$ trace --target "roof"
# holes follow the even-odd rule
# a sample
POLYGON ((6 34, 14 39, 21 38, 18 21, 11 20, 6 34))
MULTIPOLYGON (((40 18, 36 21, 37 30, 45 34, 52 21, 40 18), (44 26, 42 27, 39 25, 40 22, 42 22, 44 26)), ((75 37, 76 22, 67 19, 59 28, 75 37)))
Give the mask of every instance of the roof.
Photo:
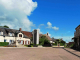
MULTIPOLYGON (((20 34, 20 31, 18 30, 8 28, 0 27, 0 31, 4 32, 3 33, 3 36, 9 36, 8 33, 14 33, 15 38, 19 32, 20 34)), ((27 37, 24 33, 23 36, 24 38, 28 38, 28 35, 27 37)))
POLYGON ((30 38, 33 36, 32 33, 32 32, 23 31, 21 32, 30 38))
POLYGON ((74 29, 78 29, 76 28, 80 27, 80 25, 79 25, 74 29))
POLYGON ((48 40, 52 41, 52 39, 50 38, 51 37, 45 34, 39 34, 39 38, 40 37, 43 35, 47 37, 48 39, 48 40))

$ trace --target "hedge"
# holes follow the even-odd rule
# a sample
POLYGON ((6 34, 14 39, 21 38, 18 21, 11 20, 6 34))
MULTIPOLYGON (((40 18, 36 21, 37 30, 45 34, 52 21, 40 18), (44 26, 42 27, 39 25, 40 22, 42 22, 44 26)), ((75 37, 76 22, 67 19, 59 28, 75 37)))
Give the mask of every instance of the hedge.
POLYGON ((9 42, 0 42, 0 46, 5 46, 9 45, 9 42))

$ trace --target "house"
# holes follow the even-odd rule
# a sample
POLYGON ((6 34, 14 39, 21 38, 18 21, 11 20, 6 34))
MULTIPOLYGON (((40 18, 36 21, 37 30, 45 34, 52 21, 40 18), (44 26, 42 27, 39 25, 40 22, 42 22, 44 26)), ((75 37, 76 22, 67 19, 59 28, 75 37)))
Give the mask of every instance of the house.
POLYGON ((74 33, 74 37, 72 38, 74 41, 75 46, 76 48, 80 48, 80 25, 75 28, 76 31, 74 33))
POLYGON ((19 30, 17 30, 8 28, 0 27, 0 42, 9 42, 9 44, 11 44, 15 42, 20 43, 18 44, 29 45, 30 43, 30 38, 28 34, 27 36, 27 32, 22 31, 21 27, 19 30))
POLYGON ((50 37, 48 33, 46 34, 39 34, 39 38, 40 37, 43 35, 47 37, 50 42, 50 43, 54 43, 50 37))

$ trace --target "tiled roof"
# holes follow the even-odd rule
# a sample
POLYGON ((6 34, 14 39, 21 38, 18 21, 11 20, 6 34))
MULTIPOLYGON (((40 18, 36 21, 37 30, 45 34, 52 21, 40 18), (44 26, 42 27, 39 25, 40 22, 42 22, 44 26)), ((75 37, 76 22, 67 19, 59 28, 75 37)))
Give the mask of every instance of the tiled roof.
POLYGON ((47 37, 49 41, 50 40, 51 41, 53 39, 49 38, 51 37, 45 34, 39 34, 39 38, 40 37, 43 35, 47 37))
MULTIPOLYGON (((9 32, 14 33, 14 36, 18 36, 16 34, 20 33, 20 31, 18 30, 8 28, 0 27, 0 31, 4 32, 3 33, 3 35, 8 36, 8 33, 11 33, 9 32)), ((25 35, 22 37, 27 38, 29 37, 24 34, 25 35)))
POLYGON ((33 36, 32 33, 32 32, 23 31, 21 32, 30 38, 33 36))

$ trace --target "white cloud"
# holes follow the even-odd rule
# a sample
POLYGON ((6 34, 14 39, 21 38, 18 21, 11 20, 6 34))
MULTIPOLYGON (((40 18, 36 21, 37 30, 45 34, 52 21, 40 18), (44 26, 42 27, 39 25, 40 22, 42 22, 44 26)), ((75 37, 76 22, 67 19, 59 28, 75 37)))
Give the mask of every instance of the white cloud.
POLYGON ((59 28, 55 26, 53 27, 52 28, 52 29, 57 30, 59 30, 59 28))
POLYGON ((47 22, 48 27, 46 28, 52 28, 54 30, 59 30, 59 28, 55 26, 53 28, 52 25, 50 22, 47 22))
POLYGON ((63 38, 63 40, 67 42, 67 43, 72 41, 72 38, 75 36, 63 36, 65 37, 58 36, 54 36, 54 38, 58 39, 59 38, 63 38))
POLYGON ((47 31, 48 35, 49 36, 51 37, 51 34, 48 32, 47 31))
POLYGON ((39 28, 37 29, 39 32, 39 34, 43 34, 42 33, 39 28))
POLYGON ((32 29, 30 28, 36 25, 34 24, 32 24, 34 23, 30 21, 27 16, 30 16, 31 14, 37 6, 37 2, 33 2, 32 0, 0 0, 0 25, 7 25, 11 28, 19 29, 20 27, 24 30, 30 31, 32 29))
POLYGON ((39 27, 40 28, 42 26, 44 26, 44 24, 40 24, 39 27))
POLYGON ((53 25, 49 22, 47 22, 48 27, 46 28, 51 28, 52 26, 53 25))

